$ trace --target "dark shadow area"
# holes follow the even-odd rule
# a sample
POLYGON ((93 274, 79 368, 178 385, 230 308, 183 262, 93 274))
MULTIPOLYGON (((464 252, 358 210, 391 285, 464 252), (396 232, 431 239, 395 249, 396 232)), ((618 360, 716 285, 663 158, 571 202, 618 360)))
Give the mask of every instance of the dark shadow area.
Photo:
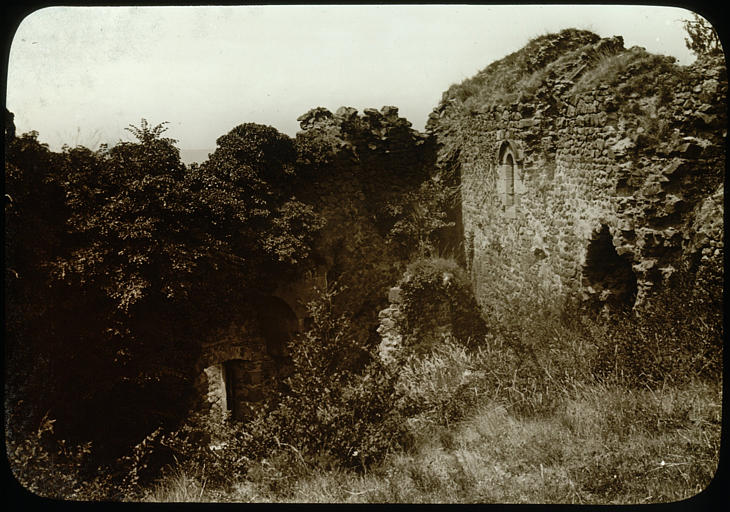
POLYGON ((586 257, 583 272, 583 285, 592 287, 595 292, 595 303, 592 305, 599 309, 606 305, 613 311, 631 309, 634 305, 637 292, 637 280, 632 268, 631 263, 627 258, 618 254, 613 243, 611 234, 608 227, 604 224, 600 229, 593 233, 593 237, 586 250, 586 257))

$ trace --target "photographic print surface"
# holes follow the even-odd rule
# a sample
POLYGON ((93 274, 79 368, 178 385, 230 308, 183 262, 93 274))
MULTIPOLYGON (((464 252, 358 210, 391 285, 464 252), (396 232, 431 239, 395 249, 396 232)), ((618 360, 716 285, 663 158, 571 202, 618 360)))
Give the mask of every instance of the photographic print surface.
POLYGON ((63 501, 216 502, 641 504, 686 501, 709 487, 718 469, 722 412, 724 182, 727 128, 727 78, 723 46, 711 19, 674 7, 537 5, 271 6, 51 7, 32 12, 19 23, 9 52, 5 122, 5 435, 8 463, 20 495, 63 501))

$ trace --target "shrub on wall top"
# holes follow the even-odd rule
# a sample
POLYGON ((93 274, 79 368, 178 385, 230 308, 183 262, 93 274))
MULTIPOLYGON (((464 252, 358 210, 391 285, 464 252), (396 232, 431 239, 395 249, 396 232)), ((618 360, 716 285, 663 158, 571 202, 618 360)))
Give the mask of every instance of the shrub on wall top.
POLYGON ((401 308, 403 315, 401 330, 406 346, 411 346, 418 352, 426 350, 445 336, 450 335, 465 342, 478 342, 486 333, 486 325, 474 295, 468 274, 454 260, 436 257, 418 259, 410 264, 399 284, 401 291, 401 308))

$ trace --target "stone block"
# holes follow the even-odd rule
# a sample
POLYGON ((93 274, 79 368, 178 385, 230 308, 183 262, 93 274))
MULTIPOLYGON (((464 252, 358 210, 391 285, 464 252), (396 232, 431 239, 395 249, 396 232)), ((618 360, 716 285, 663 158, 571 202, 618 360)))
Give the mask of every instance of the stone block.
POLYGON ((394 303, 400 303, 401 301, 401 288, 397 286, 393 287, 391 287, 388 292, 388 298, 389 302, 394 303))

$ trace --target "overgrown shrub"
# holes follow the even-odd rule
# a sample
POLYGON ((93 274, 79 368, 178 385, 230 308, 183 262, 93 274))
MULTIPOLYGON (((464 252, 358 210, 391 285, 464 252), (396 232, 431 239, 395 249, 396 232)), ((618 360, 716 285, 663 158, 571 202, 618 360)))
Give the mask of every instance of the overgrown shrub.
POLYGON ((157 469, 163 478, 168 477, 171 471, 182 471, 187 475, 195 478, 211 488, 225 489, 244 478, 252 461, 247 455, 252 436, 241 423, 223 420, 212 415, 194 414, 177 430, 155 436, 154 446, 145 456, 160 456, 159 452, 166 453, 169 461, 174 463, 157 469))
MULTIPOLYGON (((488 365, 488 354, 478 347, 474 350, 467 349, 464 344, 453 339, 447 339, 433 347, 430 352, 420 355, 412 354, 404 358, 398 371, 399 377, 396 389, 398 395, 400 410, 409 418, 409 425, 414 434, 423 434, 423 424, 448 426, 468 414, 474 407, 481 393, 482 398, 486 389, 483 385, 488 379, 484 370, 488 365)), ((504 360, 498 361, 492 358, 491 362, 499 363, 498 371, 510 371, 504 360)))
POLYGON ((478 343, 486 333, 486 325, 482 317, 480 308, 475 299, 469 278, 465 271, 453 260, 437 257, 432 258, 420 258, 408 265, 404 277, 399 283, 401 291, 401 305, 402 317, 400 331, 403 337, 404 346, 409 347, 416 352, 424 353, 443 339, 443 335, 451 335, 461 341, 478 343))
POLYGON ((37 429, 21 439, 6 439, 8 461, 13 474, 19 483, 29 491, 41 497, 62 500, 107 500, 112 493, 111 482, 107 475, 89 471, 91 448, 91 442, 75 446, 54 437, 54 420, 44 415, 37 429))
POLYGON ((225 492, 244 479, 256 462, 250 454, 256 454, 255 448, 259 442, 253 438, 256 428, 234 421, 227 417, 197 412, 188 417, 178 428, 170 430, 159 428, 147 436, 111 466, 104 469, 110 476, 114 492, 110 497, 127 501, 151 499, 156 491, 181 475, 198 483, 204 488, 217 492, 225 492))
POLYGON ((617 379, 629 385, 641 386, 658 384, 666 380, 679 384, 684 383, 696 378, 715 380, 721 378, 723 330, 722 305, 715 302, 720 296, 713 296, 694 286, 695 282, 688 275, 679 275, 650 302, 637 307, 636 311, 615 316, 609 324, 600 327, 600 343, 594 369, 601 377, 617 379))
POLYGON ((307 305, 311 320, 310 328, 292 342, 290 348, 294 371, 286 381, 288 391, 280 395, 274 404, 246 426, 246 430, 251 436, 247 454, 253 458, 260 459, 283 453, 310 464, 326 463, 363 469, 382 459, 389 452, 406 444, 404 420, 397 411, 395 391, 396 373, 384 366, 366 350, 359 340, 353 337, 348 317, 335 314, 334 297, 340 291, 332 285, 320 290, 317 298, 307 305), (363 370, 358 370, 363 354, 368 361, 363 370))
POLYGON ((346 467, 363 470, 382 460, 388 453, 408 446, 410 438, 397 389, 398 374, 395 367, 386 367, 370 354, 355 335, 347 316, 338 313, 335 298, 342 290, 333 284, 317 290, 317 297, 307 305, 309 328, 290 343, 293 373, 286 379, 284 389, 245 424, 222 423, 205 416, 195 416, 175 432, 151 436, 148 453, 141 452, 130 457, 136 467, 144 467, 154 451, 170 450, 176 463, 163 471, 163 479, 173 471, 181 472, 212 488, 226 488, 246 478, 265 483, 273 493, 286 489, 286 482, 315 467, 325 468, 346 467))
POLYGON ((682 24, 687 33, 687 37, 685 37, 685 43, 688 49, 694 53, 699 58, 710 56, 723 56, 723 50, 720 38, 710 22, 694 12, 692 14, 692 20, 682 20, 682 24))

